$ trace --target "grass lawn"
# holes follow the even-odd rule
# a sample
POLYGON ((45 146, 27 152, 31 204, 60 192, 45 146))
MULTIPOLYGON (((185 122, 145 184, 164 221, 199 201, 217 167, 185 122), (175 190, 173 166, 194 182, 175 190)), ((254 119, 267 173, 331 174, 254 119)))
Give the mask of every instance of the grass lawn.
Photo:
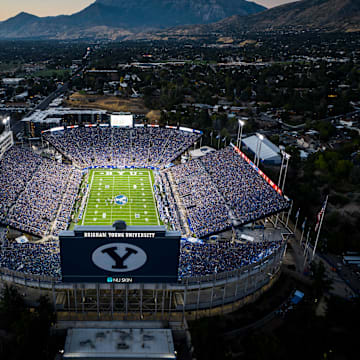
POLYGON ((160 222, 153 190, 153 175, 151 170, 145 169, 119 170, 121 169, 97 169, 90 172, 89 181, 90 192, 82 220, 80 225, 111 225, 117 220, 123 220, 129 225, 160 225, 160 222))

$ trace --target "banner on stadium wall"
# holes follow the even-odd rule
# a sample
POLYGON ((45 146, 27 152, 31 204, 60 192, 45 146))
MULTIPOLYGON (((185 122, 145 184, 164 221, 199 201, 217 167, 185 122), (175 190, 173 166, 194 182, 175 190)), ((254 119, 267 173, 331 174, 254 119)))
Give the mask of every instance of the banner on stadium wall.
POLYGON ((65 127, 68 129, 72 129, 80 127, 77 125, 73 125, 65 127))
POLYGON ((186 132, 192 132, 190 133, 194 132, 194 130, 186 127, 179 127, 179 130, 186 132))
POLYGON ((141 128, 139 127, 143 128, 146 126, 143 124, 135 124, 135 127, 138 127, 141 128))
POLYGON ((170 129, 177 129, 177 126, 172 126, 166 125, 165 128, 170 129))
POLYGON ((148 124, 147 127, 159 128, 160 126, 156 124, 148 124))
POLYGON ((64 130, 64 127, 55 127, 49 130, 51 132, 60 131, 64 130))
POLYGON ((245 161, 265 180, 273 189, 281 195, 283 195, 281 190, 270 178, 253 163, 240 149, 233 144, 232 143, 230 144, 234 149, 243 159, 245 161))

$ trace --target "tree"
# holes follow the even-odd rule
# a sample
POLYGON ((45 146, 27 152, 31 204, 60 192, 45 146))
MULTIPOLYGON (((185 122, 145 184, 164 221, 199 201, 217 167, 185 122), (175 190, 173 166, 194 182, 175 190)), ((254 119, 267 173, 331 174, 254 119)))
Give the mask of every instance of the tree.
POLYGON ((313 288, 314 294, 316 297, 320 297, 324 295, 324 293, 329 291, 332 287, 332 280, 328 278, 327 279, 325 264, 321 261, 320 260, 317 264, 314 260, 311 264, 312 277, 313 281, 313 288))
POLYGON ((5 329, 10 330, 12 324, 20 319, 22 313, 25 309, 25 303, 23 297, 19 293, 17 289, 13 286, 6 285, 3 289, 1 293, 0 308, 0 321, 1 327, 5 329))

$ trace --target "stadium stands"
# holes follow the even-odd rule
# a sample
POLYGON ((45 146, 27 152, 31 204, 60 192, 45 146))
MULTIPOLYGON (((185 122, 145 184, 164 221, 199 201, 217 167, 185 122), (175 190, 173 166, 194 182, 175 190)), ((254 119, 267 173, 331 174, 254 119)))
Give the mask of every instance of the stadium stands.
POLYGON ((6 152, 0 162, 0 222, 4 222, 10 208, 14 203, 21 192, 25 189, 26 185, 31 179, 41 163, 41 158, 37 155, 28 149, 13 147, 6 152))
POLYGON ((39 236, 43 236, 52 233, 52 226, 55 222, 55 234, 67 227, 70 221, 70 217, 82 176, 80 171, 66 165, 58 164, 51 160, 42 158, 28 149, 19 147, 12 147, 0 162, 0 221, 22 231, 39 236))
POLYGON ((217 242, 213 244, 186 241, 182 241, 181 245, 179 267, 179 278, 182 279, 186 277, 200 276, 231 271, 241 268, 241 267, 255 263, 268 256, 281 247, 281 241, 267 241, 256 243, 246 243, 246 244, 227 242, 217 242))
POLYGON ((201 164, 200 160, 194 160, 189 162, 172 168, 170 171, 173 177, 180 199, 181 204, 186 210, 188 215, 189 225, 195 234, 200 237, 223 230, 231 225, 228 214, 228 210, 226 206, 225 202, 214 183, 212 182, 210 177, 201 164))
POLYGON ((207 172, 211 175, 212 180, 224 197, 226 202, 234 211, 236 217, 242 225, 271 215, 287 208, 290 204, 260 177, 257 172, 242 159, 230 146, 217 152, 209 154, 201 159, 207 172))
POLYGON ((19 244, 15 241, 5 240, 0 248, 0 268, 5 268, 11 270, 33 275, 48 276, 52 277, 57 280, 61 280, 60 257, 60 251, 59 242, 50 240, 43 243, 29 243, 19 244))
MULTIPOLYGON (((213 244, 187 241, 181 240, 179 267, 178 274, 179 280, 189 277, 210 275, 210 274, 226 272, 235 270, 247 265, 253 264, 270 255, 274 252, 279 249, 281 245, 281 241, 267 241, 255 243, 248 243, 244 244, 228 242, 218 242, 213 244)), ((0 247, 0 268, 5 268, 11 270, 34 275, 51 276, 57 280, 61 280, 61 270, 59 250, 59 244, 57 240, 52 240, 40 243, 30 243, 21 244, 5 239, 0 247)))
POLYGON ((193 160, 187 163, 176 166, 166 171, 173 177, 175 190, 179 195, 179 204, 186 210, 190 226, 196 236, 201 237, 224 230, 232 226, 230 211, 240 225, 264 218, 287 208, 289 204, 282 196, 275 191, 259 176, 257 172, 238 155, 230 146, 222 150, 208 154, 200 159, 193 160))
POLYGON ((199 138, 199 134, 172 129, 146 127, 130 129, 99 127, 80 128, 70 129, 48 133, 44 133, 44 138, 48 141, 59 151, 76 164, 82 167, 89 167, 94 165, 101 166, 105 166, 110 165, 118 167, 132 166, 137 167, 152 166, 161 168, 175 159, 194 143, 199 138))

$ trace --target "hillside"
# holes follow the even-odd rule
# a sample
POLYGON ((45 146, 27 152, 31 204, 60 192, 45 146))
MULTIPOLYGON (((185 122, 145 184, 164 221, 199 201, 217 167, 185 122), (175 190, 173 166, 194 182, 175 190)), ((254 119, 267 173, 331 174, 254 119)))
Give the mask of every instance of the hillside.
POLYGON ((243 0, 214 0, 210 1, 204 0, 140 0, 136 1, 116 0, 98 0, 81 11, 69 16, 45 17, 41 18, 25 13, 21 13, 14 17, 0 23, 0 38, 39 38, 62 39, 93 38, 121 39, 125 36, 146 30, 163 28, 189 24, 204 24, 214 22, 235 14, 243 16, 263 11, 265 8, 255 3, 243 0))
POLYGON ((360 31, 360 0, 302 0, 300 1, 291 3, 280 6, 255 14, 247 16, 243 16, 235 15, 211 24, 204 24, 172 28, 165 31, 154 32, 151 34, 139 34, 136 38, 162 38, 175 37, 173 38, 191 37, 195 38, 215 34, 220 37, 223 36, 229 36, 236 37, 236 35, 245 31, 253 32, 258 31, 281 30, 288 29, 307 30, 311 29, 315 30, 330 31, 360 31))

